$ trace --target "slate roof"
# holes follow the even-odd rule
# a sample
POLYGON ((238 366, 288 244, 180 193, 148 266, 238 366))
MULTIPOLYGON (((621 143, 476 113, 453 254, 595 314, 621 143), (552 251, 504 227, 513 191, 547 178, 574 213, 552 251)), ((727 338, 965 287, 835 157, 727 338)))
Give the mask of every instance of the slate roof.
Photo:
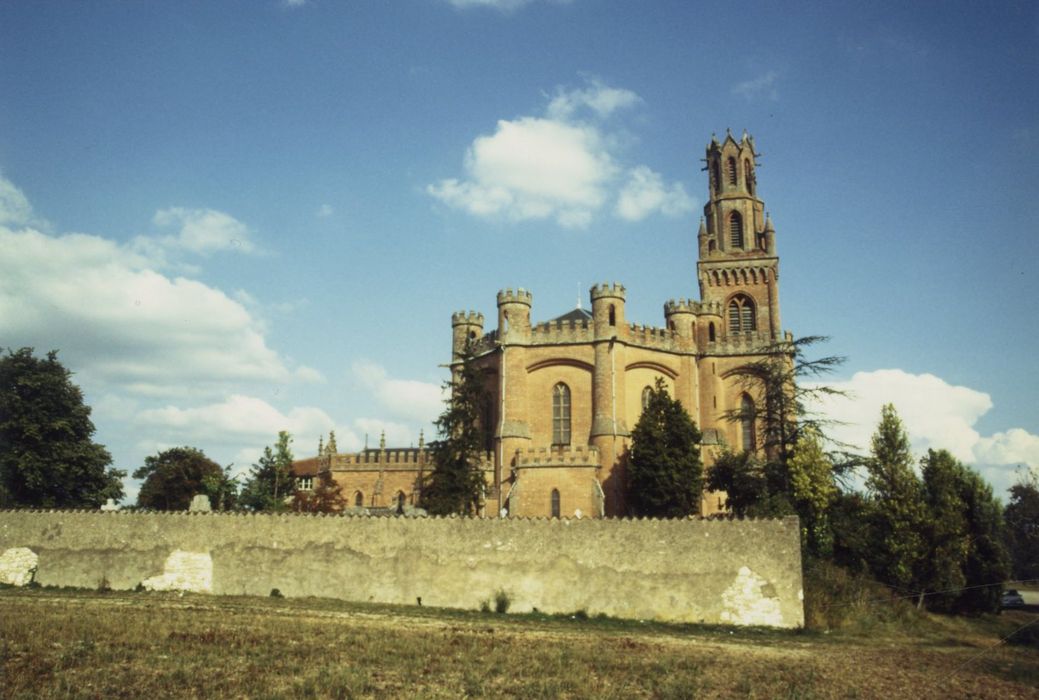
POLYGON ((576 308, 562 315, 550 320, 549 323, 554 323, 558 321, 568 322, 573 321, 579 322, 585 320, 591 320, 593 317, 592 313, 582 308, 576 308))

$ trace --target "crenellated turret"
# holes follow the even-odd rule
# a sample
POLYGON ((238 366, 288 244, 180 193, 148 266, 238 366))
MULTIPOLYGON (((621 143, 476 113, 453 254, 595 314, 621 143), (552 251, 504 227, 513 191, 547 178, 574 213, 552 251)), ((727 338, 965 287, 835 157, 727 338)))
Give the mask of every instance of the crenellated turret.
POLYGON ((621 329, 626 328, 624 309, 626 294, 623 286, 615 282, 610 284, 605 283, 593 286, 590 291, 591 298, 594 330, 594 335, 596 339, 617 337, 621 329))
POLYGON ((697 319, 696 314, 699 306, 698 302, 687 299, 670 299, 664 306, 664 313, 668 328, 675 333, 679 340, 679 347, 683 349, 692 349, 696 342, 696 325, 697 319))
POLYGON ((532 302, 532 293, 522 288, 514 289, 508 288, 498 292, 497 296, 498 318, 498 334, 501 342, 524 342, 529 339, 531 326, 530 313, 532 302))
POLYGON ((452 351, 452 360, 459 360, 466 345, 475 343, 483 334, 484 317, 482 313, 471 311, 460 311, 452 314, 452 332, 453 336, 452 351))

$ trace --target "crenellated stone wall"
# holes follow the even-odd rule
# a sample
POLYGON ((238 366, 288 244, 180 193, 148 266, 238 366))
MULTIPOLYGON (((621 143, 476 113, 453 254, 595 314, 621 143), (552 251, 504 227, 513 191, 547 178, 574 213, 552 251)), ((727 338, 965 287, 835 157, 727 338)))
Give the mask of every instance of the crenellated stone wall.
POLYGON ((513 611, 575 612, 641 619, 795 627, 803 625, 800 541, 798 519, 752 520, 598 520, 398 518, 283 515, 108 513, 77 511, 0 511, 0 561, 10 568, 4 580, 23 584, 29 577, 12 569, 31 565, 38 584, 95 588, 103 582, 115 589, 179 589, 220 594, 268 595, 275 587, 287 596, 312 596, 391 603, 474 609, 502 590, 511 598, 513 611))

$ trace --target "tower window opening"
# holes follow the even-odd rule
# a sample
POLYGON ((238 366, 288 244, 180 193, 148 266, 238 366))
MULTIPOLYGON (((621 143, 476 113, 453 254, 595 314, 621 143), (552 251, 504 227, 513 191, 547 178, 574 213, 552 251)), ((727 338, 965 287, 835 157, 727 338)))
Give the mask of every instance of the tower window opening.
POLYGON ((744 248, 744 238, 742 217, 739 213, 734 211, 730 216, 730 246, 733 248, 744 248))
POLYGON ((609 310, 608 322, 611 327, 616 325, 616 315, 615 306, 611 304, 609 310))
POLYGON ((716 331, 714 322, 709 322, 708 327, 708 338, 709 342, 716 342, 716 331))
POLYGON ((406 497, 403 491, 398 491, 395 500, 396 509, 398 514, 403 514, 406 501, 406 497))
POLYGON ((727 166, 728 180, 730 185, 734 186, 738 184, 738 177, 736 159, 731 157, 727 161, 727 166))
POLYGON ((744 159, 744 177, 748 191, 751 195, 755 195, 754 178, 751 163, 749 159, 744 159))
POLYGON ((750 332, 756 330, 756 321, 754 303, 750 298, 744 295, 738 295, 729 302, 728 309, 728 313, 729 331, 734 333, 745 332, 750 332))
POLYGON ((354 498, 354 505, 357 507, 363 507, 364 503, 364 497, 362 491, 356 491, 354 498))
POLYGON ((571 391, 565 383, 557 383, 553 390, 553 446, 561 446, 570 445, 571 441, 571 391))
POLYGON ((641 402, 642 408, 644 412, 648 408, 652 395, 652 387, 647 385, 642 391, 641 402))
POLYGON ((741 400, 740 413, 741 435, 741 441, 742 449, 747 452, 751 452, 756 448, 755 419, 756 409, 753 401, 747 394, 743 394, 741 400))
POLYGON ((719 163, 716 159, 712 164, 711 175, 712 173, 712 185, 715 192, 719 192, 721 188, 721 180, 719 163))
POLYGON ((558 489, 553 489, 551 493, 551 517, 556 518, 560 518, 561 512, 560 493, 558 489))

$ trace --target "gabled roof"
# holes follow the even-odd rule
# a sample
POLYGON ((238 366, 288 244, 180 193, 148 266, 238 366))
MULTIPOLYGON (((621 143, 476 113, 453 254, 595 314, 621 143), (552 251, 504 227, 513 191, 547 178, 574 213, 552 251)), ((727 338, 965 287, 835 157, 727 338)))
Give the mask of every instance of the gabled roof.
POLYGON ((566 322, 590 320, 594 317, 590 312, 582 308, 576 308, 562 315, 550 320, 549 323, 554 323, 558 321, 566 322))

